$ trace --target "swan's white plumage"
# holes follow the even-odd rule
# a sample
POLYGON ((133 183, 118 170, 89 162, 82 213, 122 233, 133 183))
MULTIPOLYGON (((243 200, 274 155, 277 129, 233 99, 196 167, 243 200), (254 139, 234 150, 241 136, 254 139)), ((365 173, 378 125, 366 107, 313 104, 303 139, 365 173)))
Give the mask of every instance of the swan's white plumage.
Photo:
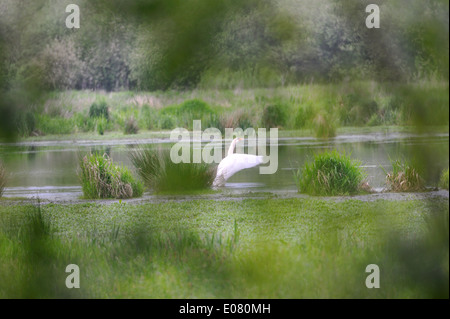
POLYGON ((235 138, 231 144, 229 149, 228 154, 219 164, 217 170, 216 177, 213 183, 213 186, 224 186, 227 180, 238 171, 256 166, 263 163, 263 156, 259 156, 247 154, 239 154, 233 153, 236 144, 240 139, 235 138))

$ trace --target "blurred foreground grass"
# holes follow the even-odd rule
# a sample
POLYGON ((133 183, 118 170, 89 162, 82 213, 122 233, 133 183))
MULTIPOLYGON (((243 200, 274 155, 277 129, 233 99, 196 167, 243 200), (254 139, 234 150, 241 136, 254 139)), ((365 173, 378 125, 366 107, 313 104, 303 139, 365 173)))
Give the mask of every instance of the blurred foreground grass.
POLYGON ((316 199, 248 199, 240 201, 198 200, 135 205, 120 203, 109 205, 96 204, 28 206, 0 206, 0 298, 13 298, 98 297, 103 298, 448 298, 449 243, 448 220, 448 200, 415 201, 383 201, 365 202, 354 200, 333 201, 316 199), (65 267, 72 262, 80 266, 81 289, 67 289, 64 284, 66 276, 65 267), (381 289, 367 289, 365 267, 373 262, 380 267, 381 289))

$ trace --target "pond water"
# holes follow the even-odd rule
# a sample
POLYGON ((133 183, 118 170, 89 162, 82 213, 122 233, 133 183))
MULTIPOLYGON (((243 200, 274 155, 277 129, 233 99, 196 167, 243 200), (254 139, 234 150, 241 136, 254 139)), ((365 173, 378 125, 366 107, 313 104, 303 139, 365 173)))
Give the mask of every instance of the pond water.
MULTIPOLYGON (((296 189, 293 173, 299 166, 312 159, 315 153, 334 149, 345 152, 359 161, 366 172, 368 184, 380 191, 385 185, 385 174, 383 169, 391 170, 390 159, 421 157, 426 156, 430 159, 426 179, 429 186, 435 186, 439 178, 440 171, 449 166, 449 134, 428 134, 422 135, 402 133, 373 133, 360 135, 341 135, 331 139, 319 139, 308 137, 278 138, 278 171, 271 175, 260 175, 258 167, 240 171, 227 181, 225 189, 238 192, 243 190, 262 191, 291 191, 296 189)), ((82 193, 77 174, 79 155, 89 152, 100 152, 109 154, 114 161, 133 168, 128 154, 139 144, 153 144, 168 148, 172 145, 168 139, 153 139, 143 140, 122 139, 106 141, 59 141, 31 142, 0 144, 0 157, 9 174, 9 180, 3 196, 32 197, 46 197, 50 199, 67 198, 77 199, 82 193)))

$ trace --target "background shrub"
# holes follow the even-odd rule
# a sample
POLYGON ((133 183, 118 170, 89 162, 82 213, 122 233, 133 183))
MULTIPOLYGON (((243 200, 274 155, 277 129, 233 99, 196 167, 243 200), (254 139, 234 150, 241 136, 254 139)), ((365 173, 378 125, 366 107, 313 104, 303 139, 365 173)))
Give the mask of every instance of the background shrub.
POLYGON ((353 160, 349 157, 334 150, 334 151, 315 155, 313 162, 307 162, 303 167, 299 169, 295 175, 295 179, 300 192, 315 195, 343 195, 354 194, 362 191, 362 187, 365 174, 360 167, 360 162, 353 160))
POLYGON ((286 123, 287 114, 286 111, 287 107, 285 105, 277 103, 278 104, 273 104, 265 106, 263 110, 262 120, 263 124, 264 127, 269 128, 281 127, 285 125, 286 123))
POLYGON ((89 117, 93 118, 97 118, 102 117, 106 119, 107 120, 109 120, 109 111, 108 106, 105 100, 100 100, 95 102, 90 106, 89 113, 89 117))
POLYGON ((189 129, 193 129, 193 120, 201 120, 204 127, 215 126, 219 121, 217 113, 204 101, 197 99, 188 100, 179 105, 174 105, 163 108, 160 112, 161 116, 160 125, 162 129, 170 129, 176 126, 183 127, 189 129), (171 117, 170 121, 168 117, 171 117))
POLYGON ((176 123, 176 119, 174 116, 166 114, 162 114, 159 120, 159 127, 162 129, 169 130, 175 128, 176 123))

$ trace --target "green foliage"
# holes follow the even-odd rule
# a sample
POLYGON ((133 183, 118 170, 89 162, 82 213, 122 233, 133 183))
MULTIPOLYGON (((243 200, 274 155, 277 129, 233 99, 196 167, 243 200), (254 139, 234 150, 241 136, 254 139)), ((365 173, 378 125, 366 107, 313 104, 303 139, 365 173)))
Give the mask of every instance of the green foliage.
POLYGON ((91 154, 83 157, 80 161, 79 177, 81 182, 84 195, 85 198, 95 199, 104 198, 125 198, 140 197, 143 192, 143 188, 142 184, 134 179, 129 170, 125 167, 120 167, 114 164, 110 158, 105 153, 103 156, 96 154, 91 154))
POLYGON ((140 129, 141 128, 149 130, 154 129, 158 127, 158 115, 157 111, 153 108, 152 108, 148 105, 146 104, 142 106, 138 119, 140 129))
POLYGON ((170 152, 166 151, 159 151, 148 148, 142 148, 131 153, 131 159, 138 173, 141 177, 147 187, 157 192, 186 192, 207 189, 211 187, 215 175, 215 171, 209 164, 201 163, 174 163, 170 157, 170 152))
POLYGON ((96 119, 96 123, 97 131, 99 135, 103 135, 105 131, 107 124, 107 119, 106 119, 102 116, 96 119))
POLYGON ((287 107, 284 105, 277 103, 278 104, 273 104, 265 106, 263 110, 262 123, 265 128, 270 128, 281 127, 285 125, 286 123, 287 114, 286 111, 287 107))
POLYGON ((139 130, 138 124, 135 118, 132 116, 126 120, 124 130, 124 134, 137 134, 139 130))
POLYGON ((178 114, 186 114, 193 119, 198 119, 202 117, 206 114, 214 113, 211 109, 205 102, 198 99, 192 99, 194 100, 189 100, 182 103, 179 108, 178 110, 178 114))
POLYGON ((332 119, 331 118, 327 113, 321 113, 317 114, 316 117, 313 122, 313 125, 316 137, 321 138, 330 138, 335 136, 336 134, 336 129, 332 119))
POLYGON ((88 116, 83 116, 83 114, 79 113, 75 113, 73 117, 74 122, 76 127, 78 131, 84 132, 88 132, 95 131, 96 124, 97 120, 88 116))
POLYGON ((307 127, 313 121, 314 117, 314 111, 311 105, 307 104, 305 107, 301 106, 298 108, 297 113, 295 116, 294 124, 294 128, 298 129, 302 129, 307 127))
POLYGON ((4 64, 0 76, 1 88, 9 88, 34 76, 41 86, 51 89, 85 89, 115 91, 126 89, 158 90, 195 88, 200 82, 204 88, 223 89, 267 87, 279 87, 311 82, 337 82, 349 79, 360 80, 399 81, 423 79, 448 80, 448 42, 447 21, 448 3, 444 1, 428 2, 413 0, 407 7, 399 0, 380 3, 380 10, 387 13, 383 18, 383 25, 391 31, 383 37, 360 25, 367 16, 362 4, 354 1, 343 2, 327 0, 318 0, 311 4, 308 0, 290 1, 251 0, 244 2, 219 0, 212 4, 204 0, 182 5, 179 0, 157 1, 151 4, 131 0, 127 6, 122 5, 122 0, 100 1, 96 4, 81 0, 79 4, 85 8, 83 28, 74 33, 63 32, 53 20, 54 11, 64 11, 64 3, 56 4, 46 1, 37 1, 35 5, 24 7, 14 1, 3 5, 1 19, 8 31, 2 33, 0 41, 0 55, 4 64))
POLYGON ((170 129, 175 126, 182 127, 189 129, 193 129, 193 120, 202 120, 202 126, 206 127, 215 126, 218 120, 218 117, 215 111, 206 103, 198 99, 194 99, 192 100, 188 100, 179 105, 174 105, 163 108, 160 112, 160 127, 163 129, 170 129))
POLYGON ((251 127, 255 128, 258 127, 256 120, 254 120, 255 117, 251 109, 240 108, 230 112, 225 112, 220 115, 218 128, 223 132, 225 128, 241 128, 244 130, 251 127))
POLYGON ((7 180, 7 176, 6 171, 4 167, 2 162, 0 162, 0 197, 2 197, 5 185, 6 185, 7 180))
POLYGON ((89 113, 89 117, 94 118, 98 118, 102 117, 106 119, 107 120, 109 120, 109 111, 108 106, 105 100, 101 99, 101 100, 95 102, 90 106, 89 113))
POLYGON ((419 173, 419 169, 414 165, 408 161, 392 160, 391 159, 392 171, 386 174, 386 182, 388 190, 395 192, 410 192, 423 191, 425 188, 425 182, 419 173))
POLYGON ((34 132, 36 131, 36 127, 37 123, 36 116, 35 112, 33 112, 29 110, 29 111, 22 113, 18 113, 16 116, 15 123, 17 127, 18 134, 25 137, 29 136, 34 132))
POLYGON ((341 123, 345 126, 351 125, 354 126, 360 126, 364 125, 371 120, 374 115, 376 116, 378 111, 378 105, 376 101, 370 99, 370 95, 366 93, 358 91, 360 92, 349 94, 345 96, 340 104, 339 113, 339 119, 341 123))
POLYGON ((346 200, 325 200, 318 198, 268 198, 233 200, 193 199, 188 200, 166 200, 148 203, 129 202, 101 204, 97 203, 30 205, 0 205, 0 298, 10 299, 69 298, 162 298, 189 299, 193 298, 280 299, 348 298, 381 299, 402 298, 407 299, 448 298, 448 200, 436 199, 425 202, 418 200, 378 200, 374 201, 346 200), (366 279, 365 266, 378 260, 382 275, 382 289, 367 289, 364 283, 366 279), (69 262, 80 266, 81 289, 67 289, 64 284, 67 274, 63 271, 69 262))
POLYGON ((443 171, 440 178, 439 185, 442 188, 449 190, 449 169, 445 170, 443 170, 443 171))
POLYGON ((161 129, 170 130, 174 128, 175 128, 176 118, 175 116, 167 114, 162 114, 159 119, 159 123, 158 124, 161 129))
POLYGON ((51 117, 47 115, 37 115, 37 121, 36 126, 38 130, 44 134, 70 134, 74 132, 74 123, 73 119, 69 118, 59 117, 51 117))
POLYGON ((294 174, 297 185, 300 192, 313 195, 333 195, 331 196, 342 195, 355 194, 362 191, 362 185, 365 175, 358 161, 353 160, 345 154, 340 154, 335 150, 333 151, 315 155, 313 162, 308 162, 294 174))
POLYGON ((192 128, 192 121, 199 118, 202 122, 202 128, 215 127, 222 130, 227 127, 255 128, 270 125, 288 130, 297 129, 312 129, 317 137, 331 137, 335 135, 337 127, 348 126, 418 125, 425 126, 448 125, 448 83, 434 82, 391 84, 355 81, 341 84, 315 84, 273 89, 223 90, 209 90, 154 92, 127 92, 103 93, 79 91, 54 92, 37 101, 35 105, 26 111, 16 112, 13 122, 16 130, 22 136, 49 134, 71 134, 75 132, 99 132, 98 120, 102 117, 89 117, 89 110, 93 100, 102 101, 103 111, 92 111, 99 109, 97 101, 90 114, 108 112, 110 119, 100 125, 103 132, 110 131, 123 132, 128 118, 135 117, 140 130, 170 130, 176 127, 192 128), (207 100, 214 100, 214 105, 203 102, 207 100))

